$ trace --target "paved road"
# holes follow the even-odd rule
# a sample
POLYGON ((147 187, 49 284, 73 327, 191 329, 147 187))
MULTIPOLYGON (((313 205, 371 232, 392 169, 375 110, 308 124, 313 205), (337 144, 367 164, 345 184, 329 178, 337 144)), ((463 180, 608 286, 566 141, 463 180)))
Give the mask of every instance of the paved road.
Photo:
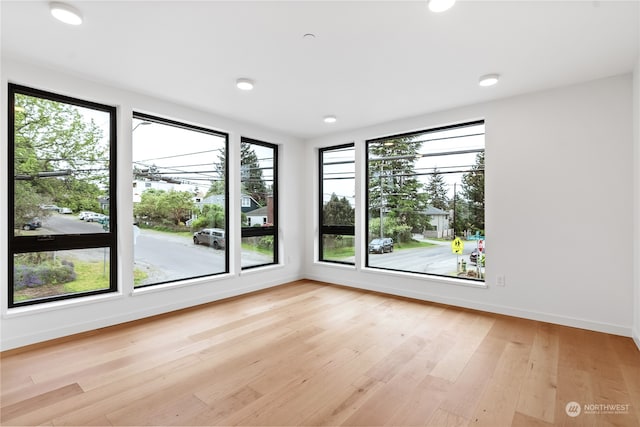
MULTIPOLYGON (((391 253, 381 254, 369 254, 369 265, 373 267, 377 267, 408 271, 413 272, 438 274, 447 275, 455 275, 458 257, 452 253, 450 242, 439 242, 435 241, 436 245, 430 247, 400 250, 395 250, 391 253)), ((459 257, 469 263, 469 255, 475 247, 475 242, 466 242, 463 254, 459 257)))

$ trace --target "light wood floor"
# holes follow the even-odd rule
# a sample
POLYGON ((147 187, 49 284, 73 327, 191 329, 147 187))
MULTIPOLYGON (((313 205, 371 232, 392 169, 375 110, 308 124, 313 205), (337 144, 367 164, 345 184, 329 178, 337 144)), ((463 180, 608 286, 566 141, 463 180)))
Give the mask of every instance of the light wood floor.
POLYGON ((333 286, 307 281, 301 281, 265 291, 125 325, 3 353, 1 361, 1 419, 3 425, 241 425, 457 426, 640 425, 640 354, 632 339, 333 286), (611 404, 630 405, 619 414, 597 413, 568 417, 564 408, 571 400, 583 404, 611 404))

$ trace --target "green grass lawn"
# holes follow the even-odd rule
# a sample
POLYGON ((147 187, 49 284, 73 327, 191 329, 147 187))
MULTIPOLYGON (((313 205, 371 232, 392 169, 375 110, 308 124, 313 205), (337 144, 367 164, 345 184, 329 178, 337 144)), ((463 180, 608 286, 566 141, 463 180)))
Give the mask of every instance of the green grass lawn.
POLYGON ((74 264, 77 277, 75 281, 64 284, 65 293, 71 293, 91 291, 109 288, 109 263, 104 263, 100 261, 94 262, 76 262, 74 264))
POLYGON ((346 247, 332 248, 324 248, 324 254, 323 259, 327 259, 330 260, 335 259, 343 259, 355 256, 355 247, 351 246, 346 247))
POLYGON ((246 243, 242 243, 241 246, 243 250, 254 252, 271 256, 273 255, 273 250, 246 243))
POLYGON ((394 250, 403 250, 407 249, 424 248, 433 246, 437 246, 435 244, 426 242, 422 242, 414 240, 409 241, 411 242, 395 242, 394 245, 394 250))

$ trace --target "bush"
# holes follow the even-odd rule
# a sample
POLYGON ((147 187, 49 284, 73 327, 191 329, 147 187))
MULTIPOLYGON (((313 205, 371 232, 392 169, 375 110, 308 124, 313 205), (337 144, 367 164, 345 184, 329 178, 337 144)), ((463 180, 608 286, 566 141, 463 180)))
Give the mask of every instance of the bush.
POLYGON ((55 261, 37 265, 28 265, 24 264, 18 265, 14 265, 14 290, 38 287, 44 285, 53 285, 62 284, 74 281, 76 278, 76 274, 73 263, 68 261, 57 262, 55 261))
POLYGON ((260 248, 272 250, 274 246, 274 237, 272 236, 265 236, 259 239, 258 246, 260 248))

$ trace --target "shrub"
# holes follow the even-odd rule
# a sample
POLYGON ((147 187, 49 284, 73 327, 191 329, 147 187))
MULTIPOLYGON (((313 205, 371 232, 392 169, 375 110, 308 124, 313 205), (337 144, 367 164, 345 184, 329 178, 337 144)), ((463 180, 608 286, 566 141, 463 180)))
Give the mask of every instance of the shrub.
POLYGON ((73 263, 68 261, 56 262, 55 261, 37 265, 32 265, 24 264, 14 265, 14 289, 32 288, 44 285, 53 285, 66 283, 74 281, 77 277, 73 263))

